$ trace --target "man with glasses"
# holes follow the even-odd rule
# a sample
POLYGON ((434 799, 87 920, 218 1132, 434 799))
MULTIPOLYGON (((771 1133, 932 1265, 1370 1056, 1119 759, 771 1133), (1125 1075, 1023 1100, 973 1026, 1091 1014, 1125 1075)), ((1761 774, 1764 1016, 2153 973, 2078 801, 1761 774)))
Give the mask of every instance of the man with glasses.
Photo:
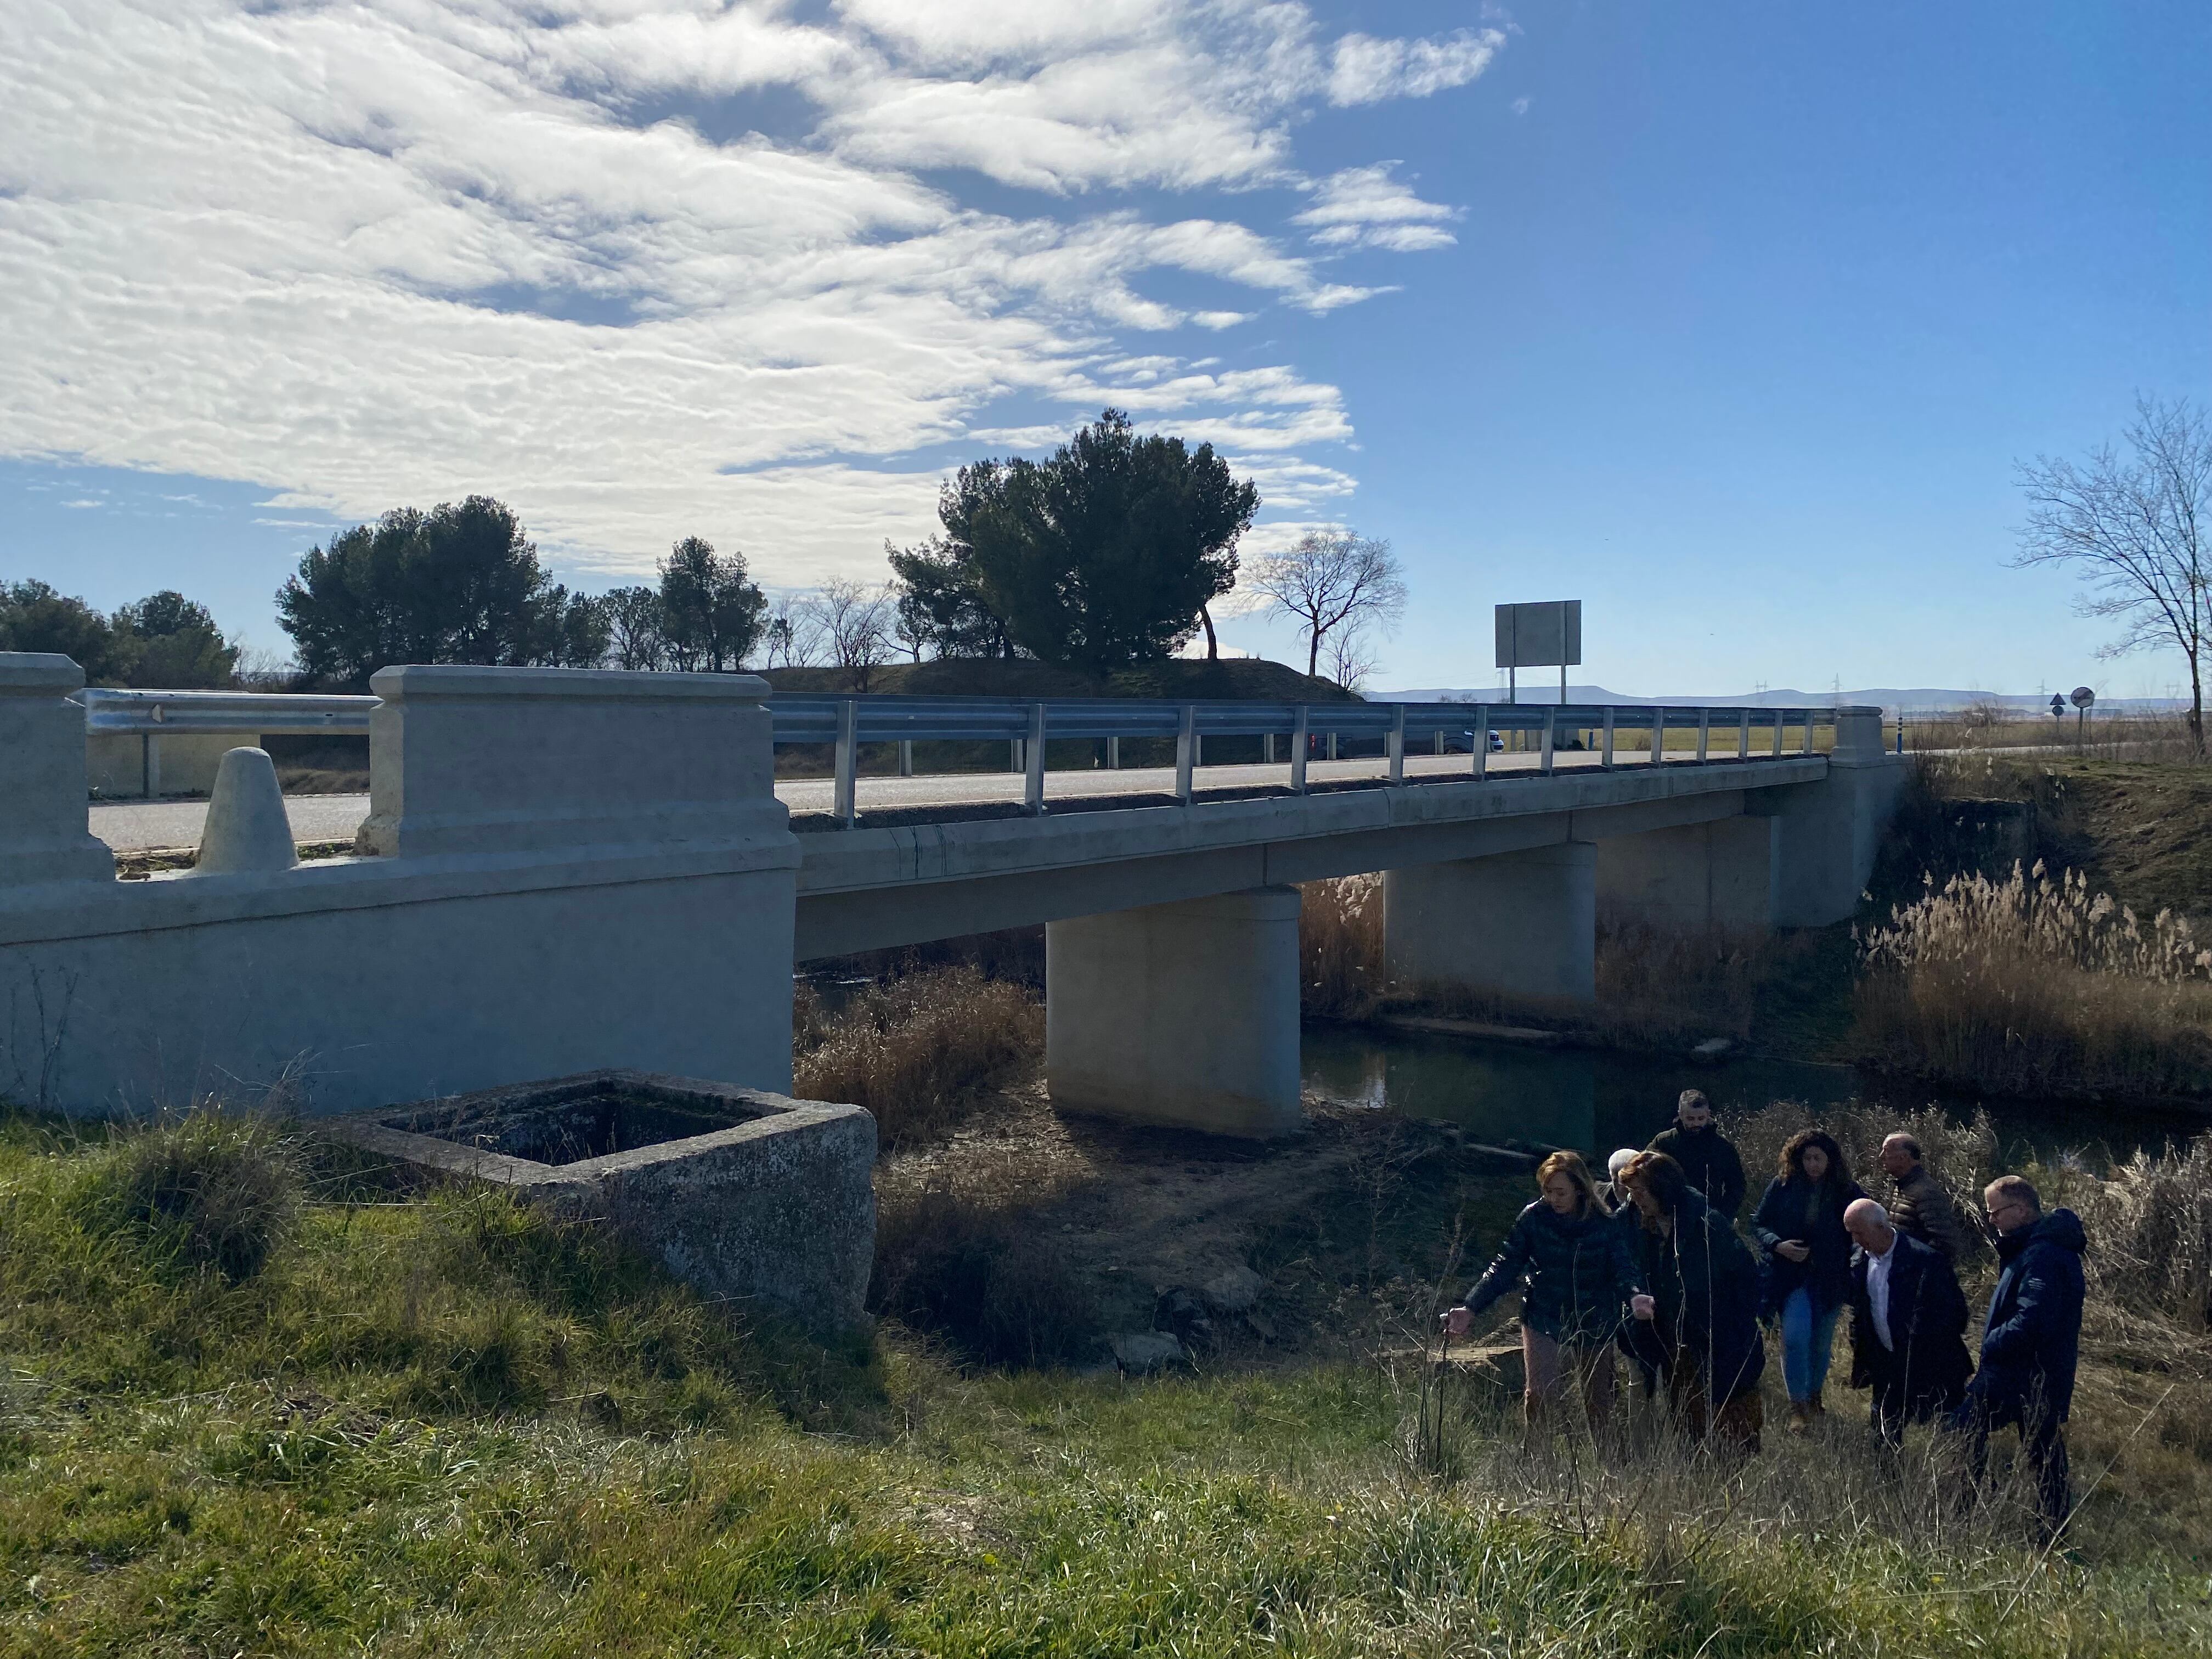
POLYGON ((1985 1472, 1988 1438, 1992 1429, 2016 1426, 2026 1458, 2036 1478, 2040 1522, 2046 1540, 2063 1526, 2070 1510, 2068 1457, 2063 1432, 2075 1382, 2084 1296, 2082 1255, 2087 1242, 2079 1216, 2062 1206, 2045 1216, 2035 1187, 2015 1175, 1991 1182, 1984 1193, 1985 1212, 1996 1236, 2000 1271, 1987 1313, 1978 1371, 1952 1423, 1966 1434, 1978 1487, 1985 1472))

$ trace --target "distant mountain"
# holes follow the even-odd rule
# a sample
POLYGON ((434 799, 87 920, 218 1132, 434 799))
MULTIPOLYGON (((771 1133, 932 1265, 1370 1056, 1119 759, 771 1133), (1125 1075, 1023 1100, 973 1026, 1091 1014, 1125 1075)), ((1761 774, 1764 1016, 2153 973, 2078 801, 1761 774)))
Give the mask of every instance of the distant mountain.
MULTIPOLYGON (((2049 694, 2004 694, 1951 689, 1918 688, 1875 688, 1814 693, 1791 689, 1720 695, 1680 693, 1661 697, 1615 693, 1601 686, 1569 684, 1566 701, 1571 703, 1639 705, 1787 707, 1877 706, 1886 710, 1935 713, 1955 711, 1978 704, 1993 704, 2026 714, 2048 712, 2049 694)), ((1427 688, 1366 691, 1367 700, 1376 702, 1504 702, 1504 691, 1494 686, 1480 688, 1427 688)), ((2100 711, 2135 714, 2169 712, 2188 707, 2185 700, 2156 698, 2118 698, 2098 702, 2100 711)), ((1559 702, 1557 684, 1522 684, 1517 700, 1539 704, 1559 702)))

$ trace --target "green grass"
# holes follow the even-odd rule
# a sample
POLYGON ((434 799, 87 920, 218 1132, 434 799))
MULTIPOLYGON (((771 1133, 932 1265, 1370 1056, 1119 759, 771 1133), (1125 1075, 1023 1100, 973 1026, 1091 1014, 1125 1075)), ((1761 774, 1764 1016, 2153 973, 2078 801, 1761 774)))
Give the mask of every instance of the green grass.
POLYGON ((2077 1561, 2038 1559, 1990 1528, 1899 1534, 1857 1513, 1820 1513, 1835 1484, 1806 1483, 1808 1460, 1866 1473, 1851 1449, 1778 1449, 1741 1480, 1674 1471, 1661 1502, 1651 1474, 1522 1455, 1490 1404, 1455 1414, 1460 1480, 1419 1476, 1400 1450, 1409 1396, 1373 1363, 1133 1383, 1060 1374, 962 1372, 896 1333, 829 1353, 765 1327, 743 1327, 592 1235, 482 1194, 403 1192, 247 1126, 200 1125, 183 1151, 137 1136, 78 1146, 20 1119, 0 1130, 0 1654, 2185 1654, 2212 1639, 2206 1564, 2100 1522, 2077 1561), (149 1168, 250 1170, 229 1231, 204 1228, 191 1203, 145 1203, 149 1168), (266 1252, 215 1249, 254 1229, 266 1252), (271 1168, 295 1201, 266 1203, 271 1168))

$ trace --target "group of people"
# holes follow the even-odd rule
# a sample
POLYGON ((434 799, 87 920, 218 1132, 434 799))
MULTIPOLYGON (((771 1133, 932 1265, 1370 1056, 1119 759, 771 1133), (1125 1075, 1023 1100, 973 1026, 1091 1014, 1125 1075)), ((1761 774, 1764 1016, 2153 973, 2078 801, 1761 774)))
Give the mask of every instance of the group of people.
POLYGON ((1857 1183, 1835 1138, 1817 1127, 1791 1136, 1753 1214, 1747 1241, 1736 1226, 1748 1189, 1741 1155, 1717 1127, 1704 1093, 1684 1091, 1673 1122, 1645 1148, 1616 1151, 1601 1182, 1575 1152, 1554 1152, 1537 1169, 1540 1198, 1523 1210, 1464 1301, 1444 1316, 1447 1334, 1463 1334, 1502 1295, 1519 1291, 1528 1421, 1540 1425, 1576 1388, 1597 1432, 1613 1423, 1617 1352, 1632 1363, 1647 1401, 1663 1394, 1684 1431, 1754 1453, 1764 1425, 1765 1325, 1777 1327, 1793 1432, 1805 1432, 1823 1418, 1834 1332, 1846 1308, 1851 1312, 1851 1385, 1870 1390, 1869 1425, 1885 1445, 1898 1446, 1907 1424, 1936 1421, 1962 1436, 1978 1480, 1994 1429, 2015 1428, 2036 1480, 2045 1526, 2061 1525, 2071 1504, 2063 1428, 2071 1404, 2083 1299, 2083 1227, 2071 1210, 2044 1211, 2036 1188, 2018 1175, 1999 1177, 1982 1194, 2000 1268, 1984 1319, 1978 1366, 1965 1342, 1971 1317, 1957 1272, 1972 1239, 1911 1133, 1890 1134, 1878 1157, 1890 1191, 1880 1200, 1857 1183))

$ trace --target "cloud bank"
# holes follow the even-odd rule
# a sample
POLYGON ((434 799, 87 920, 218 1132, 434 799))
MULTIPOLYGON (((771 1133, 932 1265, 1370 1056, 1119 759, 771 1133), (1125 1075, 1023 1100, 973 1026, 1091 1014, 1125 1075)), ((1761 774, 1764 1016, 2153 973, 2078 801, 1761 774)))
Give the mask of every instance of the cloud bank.
POLYGON ((1296 166, 1292 133, 1312 110, 1431 95, 1473 80, 1502 46, 1494 30, 1409 41, 1328 33, 1305 6, 1253 0, 851 0, 803 7, 763 0, 392 0, 374 9, 284 0, 14 0, 0 26, 0 452, 269 483, 277 507, 359 515, 483 489, 505 495, 569 566, 635 571, 690 531, 747 548, 772 581, 880 573, 880 544, 926 528, 946 445, 1040 444, 1109 401, 1221 446, 1258 477, 1275 510, 1325 517, 1352 479, 1314 454, 1352 436, 1341 396, 1285 364, 1239 368, 1184 355, 1275 308, 1323 314, 1376 293, 1333 272, 1345 251, 1444 246, 1454 210, 1422 201, 1382 163, 1310 179, 1296 166))

